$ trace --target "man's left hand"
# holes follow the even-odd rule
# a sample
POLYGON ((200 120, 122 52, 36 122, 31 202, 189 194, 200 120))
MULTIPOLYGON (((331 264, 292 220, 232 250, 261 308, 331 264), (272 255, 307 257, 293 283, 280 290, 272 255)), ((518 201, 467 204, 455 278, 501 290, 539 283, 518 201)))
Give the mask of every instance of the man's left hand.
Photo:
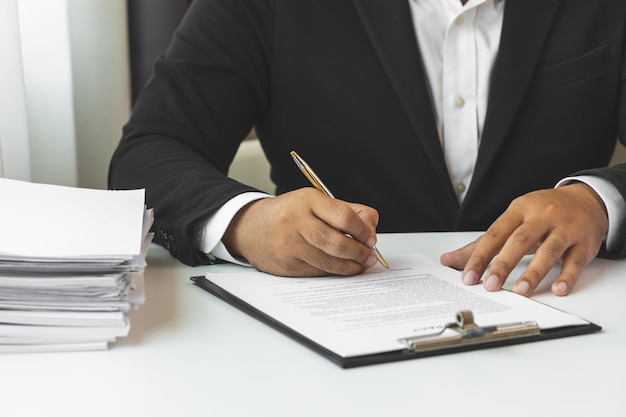
POLYGON ((535 252, 531 262, 514 284, 513 291, 526 296, 530 295, 557 262, 562 261, 560 273, 551 286, 552 292, 560 296, 569 294, 585 267, 597 254, 608 229, 608 219, 604 203, 591 187, 580 182, 553 189, 539 190, 516 198, 502 215, 475 241, 457 250, 443 254, 441 258, 442 264, 463 270, 462 281, 469 285, 477 284, 484 275, 483 284, 488 291, 496 291, 500 289, 514 268, 526 254, 535 252))

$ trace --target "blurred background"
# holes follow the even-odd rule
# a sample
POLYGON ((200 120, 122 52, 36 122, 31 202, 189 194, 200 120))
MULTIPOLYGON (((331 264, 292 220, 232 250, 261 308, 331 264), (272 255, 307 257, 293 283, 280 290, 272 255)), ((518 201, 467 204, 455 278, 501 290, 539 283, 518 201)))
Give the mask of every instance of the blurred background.
POLYGON ((40 182, 105 189, 108 161, 120 137, 121 127, 128 117, 131 107, 129 49, 126 0, 1 0, 0 5, 0 49, 3 59, 0 68, 0 143, 5 177, 40 182))

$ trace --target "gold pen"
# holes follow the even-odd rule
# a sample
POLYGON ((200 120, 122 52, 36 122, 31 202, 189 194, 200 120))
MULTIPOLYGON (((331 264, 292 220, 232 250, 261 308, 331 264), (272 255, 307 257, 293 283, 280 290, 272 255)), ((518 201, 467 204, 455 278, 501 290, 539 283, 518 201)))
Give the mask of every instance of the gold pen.
MULTIPOLYGON (((315 188, 322 192, 326 195, 332 198, 336 198, 334 196, 321 180, 308 165, 295 151, 291 151, 290 153, 294 161, 298 167, 303 173, 315 188)), ((388 264, 382 255, 374 245, 371 249, 373 250, 378 260, 385 268, 390 269, 388 264)))

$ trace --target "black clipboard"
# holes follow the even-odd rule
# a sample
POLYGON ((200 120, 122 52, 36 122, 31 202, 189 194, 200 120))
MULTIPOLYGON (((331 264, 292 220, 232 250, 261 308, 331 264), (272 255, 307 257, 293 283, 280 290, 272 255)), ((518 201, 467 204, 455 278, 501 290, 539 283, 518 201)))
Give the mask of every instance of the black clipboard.
POLYGON ((342 368, 349 368, 443 355, 488 348, 541 341, 593 333, 603 330, 600 326, 592 323, 548 329, 541 329, 533 322, 505 323, 498 326, 482 327, 473 322, 473 314, 469 311, 461 311, 456 314, 455 320, 442 325, 441 328, 454 330, 455 334, 451 337, 439 338, 437 332, 416 336, 408 336, 401 339, 405 344, 405 348, 386 352, 350 357, 343 357, 329 350, 220 287, 202 276, 194 276, 189 279, 196 285, 269 326, 293 339, 323 356, 342 368))

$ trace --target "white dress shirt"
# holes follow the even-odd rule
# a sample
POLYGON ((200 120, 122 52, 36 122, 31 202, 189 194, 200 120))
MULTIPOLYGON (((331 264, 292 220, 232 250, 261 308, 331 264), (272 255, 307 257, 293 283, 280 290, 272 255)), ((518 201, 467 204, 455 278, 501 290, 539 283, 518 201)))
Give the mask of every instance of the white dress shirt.
POLYGON ((464 198, 472 178, 487 108, 489 82, 498 49, 503 17, 504 2, 495 0, 470 0, 464 5, 458 0, 409 0, 417 38, 428 81, 440 139, 451 181, 460 203, 464 198))
MULTIPOLYGON (((505 0, 468 0, 464 6, 460 0, 408 0, 430 91, 437 127, 451 182, 456 192, 458 200, 462 202, 471 183, 488 104, 489 82, 493 66, 498 52, 504 12, 505 0)), ((199 249, 223 260, 238 263, 246 263, 231 256, 220 241, 229 223, 240 208, 252 201, 269 196, 261 193, 245 193, 236 197, 220 209, 199 232, 199 249)), ((618 233, 626 211, 626 204, 617 189, 608 181, 601 178, 584 176, 564 179, 556 185, 561 186, 573 181, 582 181, 591 186, 601 197, 606 204, 609 220, 609 232, 607 238, 607 249, 618 243, 618 233)))

